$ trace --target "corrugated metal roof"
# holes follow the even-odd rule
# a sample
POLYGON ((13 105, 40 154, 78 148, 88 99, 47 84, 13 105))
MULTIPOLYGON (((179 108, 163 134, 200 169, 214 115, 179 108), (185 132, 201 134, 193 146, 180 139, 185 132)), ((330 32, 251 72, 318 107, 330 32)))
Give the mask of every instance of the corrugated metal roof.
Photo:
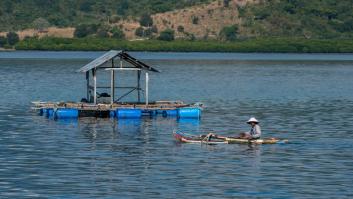
POLYGON ((110 50, 110 51, 97 58, 91 62, 79 69, 77 72, 86 72, 94 68, 96 68, 102 65, 108 61, 119 55, 122 51, 110 50))
POLYGON ((91 62, 79 69, 77 72, 86 72, 95 68, 97 68, 101 66, 107 62, 115 58, 116 57, 120 57, 120 58, 138 68, 154 72, 159 72, 158 70, 136 59, 125 52, 124 51, 110 50, 110 51, 97 58, 91 62))
POLYGON ((135 66, 135 67, 150 71, 156 72, 160 72, 160 71, 142 62, 131 56, 127 53, 123 51, 123 52, 120 53, 119 56, 120 57, 127 62, 135 66))

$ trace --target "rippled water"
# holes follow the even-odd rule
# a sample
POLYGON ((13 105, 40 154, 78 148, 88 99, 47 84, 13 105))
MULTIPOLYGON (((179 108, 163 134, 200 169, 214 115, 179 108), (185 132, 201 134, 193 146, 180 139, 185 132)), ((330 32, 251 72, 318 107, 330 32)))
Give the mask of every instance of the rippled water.
POLYGON ((232 198, 236 197, 257 198, 353 198, 353 131, 353 54, 324 55, 274 54, 132 53, 162 71, 162 74, 151 74, 151 98, 156 100, 165 99, 203 102, 207 106, 200 121, 158 117, 139 120, 120 120, 85 118, 68 121, 55 121, 41 117, 30 110, 30 102, 36 100, 79 100, 85 95, 83 75, 74 72, 102 52, 2 52, 0 56, 0 89, 2 93, 0 101, 0 198, 117 198, 232 198), (256 146, 240 145, 206 146, 175 143, 171 134, 174 129, 196 134, 211 132, 230 135, 249 129, 245 122, 251 115, 260 119, 264 137, 279 137, 289 139, 290 144, 256 146))

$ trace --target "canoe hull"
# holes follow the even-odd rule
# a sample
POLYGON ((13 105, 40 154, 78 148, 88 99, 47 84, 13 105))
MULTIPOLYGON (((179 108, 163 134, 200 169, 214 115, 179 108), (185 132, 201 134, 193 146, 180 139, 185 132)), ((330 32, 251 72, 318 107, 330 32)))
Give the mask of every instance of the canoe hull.
POLYGON ((274 138, 266 139, 249 140, 245 139, 230 138, 226 138, 226 140, 228 143, 229 144, 250 144, 275 144, 286 143, 289 141, 287 140, 282 140, 274 138))
POLYGON ((188 136, 183 133, 179 132, 173 132, 173 135, 176 140, 182 143, 186 143, 203 144, 208 144, 212 145, 217 144, 228 144, 228 142, 226 140, 220 139, 209 141, 206 138, 205 140, 205 136, 188 136))
POLYGON ((207 135, 195 136, 189 136, 184 133, 178 132, 173 132, 173 135, 176 140, 182 143, 189 143, 208 144, 277 144, 286 143, 289 141, 287 140, 283 140, 274 138, 264 139, 249 140, 229 137, 225 137, 221 139, 217 138, 217 139, 212 138, 211 140, 205 139, 207 135))

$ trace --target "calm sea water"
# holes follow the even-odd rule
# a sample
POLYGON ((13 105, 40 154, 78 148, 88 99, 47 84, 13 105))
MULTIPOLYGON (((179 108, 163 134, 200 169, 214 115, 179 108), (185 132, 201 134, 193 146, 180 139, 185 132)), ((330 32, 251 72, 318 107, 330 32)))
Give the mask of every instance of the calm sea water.
MULTIPOLYGON (((39 100, 60 101, 77 101, 85 96, 85 75, 74 72, 103 52, 0 52, 0 198, 192 198, 232 198, 236 197, 255 198, 353 198, 353 54, 315 54, 311 55, 291 54, 166 53, 131 53, 161 70, 161 74, 151 74, 151 98, 155 100, 182 100, 188 102, 202 101, 206 106, 201 120, 178 120, 174 118, 147 118, 140 120, 120 120, 86 118, 70 121, 56 121, 39 116, 30 109, 31 101, 39 100), (290 139, 289 144, 256 146, 240 145, 206 146, 176 143, 171 136, 174 129, 195 134, 210 132, 232 135, 249 129, 245 122, 251 115, 260 119, 264 136, 290 139)), ((125 79, 127 74, 118 74, 118 81, 125 79)))

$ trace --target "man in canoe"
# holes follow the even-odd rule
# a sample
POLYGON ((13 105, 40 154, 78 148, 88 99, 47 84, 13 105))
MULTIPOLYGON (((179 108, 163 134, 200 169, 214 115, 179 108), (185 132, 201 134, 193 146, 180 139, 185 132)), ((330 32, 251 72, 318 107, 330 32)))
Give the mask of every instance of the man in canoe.
MULTIPOLYGON (((247 121, 247 123, 252 126, 251 127, 250 131, 242 133, 240 133, 239 137, 236 138, 241 139, 253 140, 260 139, 261 135, 261 129, 259 125, 259 121, 256 118, 252 117, 247 121)), ((204 138, 207 139, 209 141, 212 139, 210 138, 226 139, 226 137, 213 134, 214 133, 210 133, 204 138)))
POLYGON ((253 117, 252 117, 246 122, 251 125, 251 127, 250 131, 243 133, 240 134, 239 138, 244 139, 250 139, 248 140, 259 139, 261 136, 261 129, 259 125, 259 123, 257 119, 253 117))

